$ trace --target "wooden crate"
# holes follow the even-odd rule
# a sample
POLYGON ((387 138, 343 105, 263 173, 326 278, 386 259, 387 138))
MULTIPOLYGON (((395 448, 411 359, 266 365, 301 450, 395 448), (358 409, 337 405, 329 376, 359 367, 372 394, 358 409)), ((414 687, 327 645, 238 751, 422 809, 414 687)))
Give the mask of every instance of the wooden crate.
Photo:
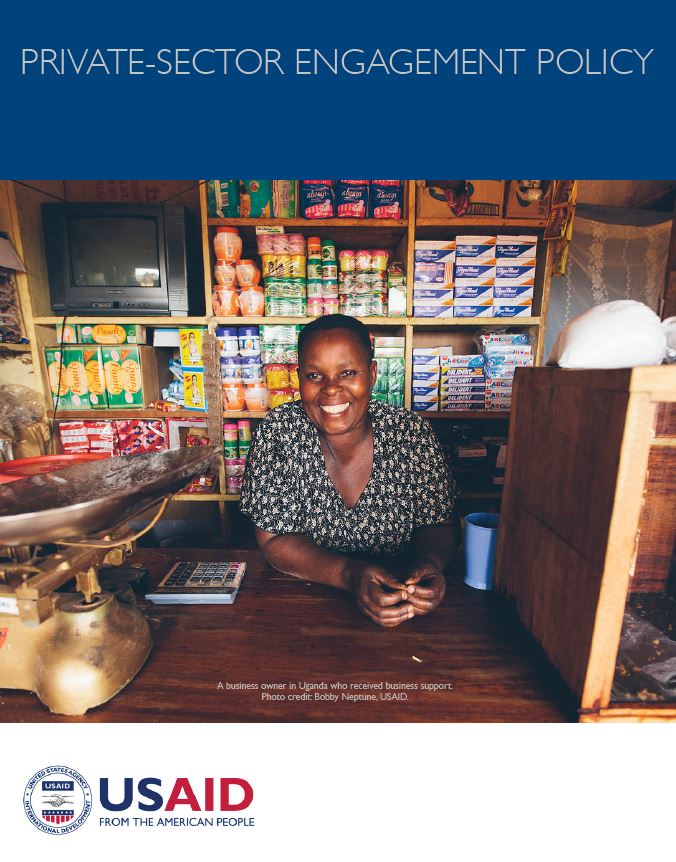
POLYGON ((612 706, 611 692, 625 606, 629 590, 665 590, 676 531, 676 367, 664 366, 610 371, 545 368, 518 369, 515 381, 509 444, 510 459, 507 470, 495 570, 495 587, 513 602, 522 622, 533 634, 574 695, 584 720, 617 720, 652 717, 676 719, 676 703, 612 706))

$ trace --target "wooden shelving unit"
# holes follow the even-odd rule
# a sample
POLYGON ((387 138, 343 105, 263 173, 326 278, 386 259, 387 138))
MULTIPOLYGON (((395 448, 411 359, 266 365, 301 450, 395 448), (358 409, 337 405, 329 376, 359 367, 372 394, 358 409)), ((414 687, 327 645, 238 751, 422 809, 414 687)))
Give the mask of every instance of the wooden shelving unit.
POLYGON ((0 352, 21 354, 19 353, 31 353, 31 348, 30 344, 20 343, 0 342, 0 352))
MULTIPOLYGON (((404 218, 395 220, 349 219, 307 220, 303 219, 221 219, 207 217, 206 184, 200 184, 199 201, 204 279, 205 316, 163 317, 152 316, 115 318, 119 323, 138 323, 154 329, 192 325, 208 327, 210 331, 223 325, 307 324, 311 317, 216 317, 210 314, 213 264, 213 237, 218 226, 236 226, 243 237, 245 256, 256 256, 255 229, 260 225, 284 226, 287 230, 334 239, 338 248, 382 247, 388 249, 392 259, 404 261, 408 277, 407 316, 359 318, 371 329, 382 334, 404 335, 406 344, 405 407, 411 407, 411 371, 413 346, 452 344, 458 352, 471 350, 477 331, 489 328, 526 329, 532 334, 537 365, 542 363, 543 338, 551 273, 549 249, 543 240, 544 221, 497 218, 417 218, 416 213, 416 181, 406 181, 404 187, 404 218), (412 313, 414 247, 416 239, 449 239, 464 232, 497 232, 534 233, 540 238, 533 316, 527 318, 497 319, 415 318, 412 313)), ((43 348, 55 342, 55 326, 64 319, 50 311, 48 288, 42 258, 39 200, 29 213, 24 200, 14 203, 19 252, 24 248, 29 274, 21 280, 22 303, 30 345, 0 345, 0 351, 31 352, 45 398, 46 414, 51 415, 43 348), (26 224, 20 226, 19 209, 26 224)), ((180 418, 185 419, 202 419, 207 414, 183 410, 171 413, 152 410, 113 410, 109 411, 62 411, 60 419, 180 418)), ((507 420, 510 412, 500 411, 466 410, 424 414, 432 420, 507 420)), ((180 494, 174 499, 216 503, 224 516, 226 503, 238 500, 239 496, 225 493, 225 472, 221 465, 218 494, 180 494)), ((263 419, 267 412, 223 411, 223 419, 263 419)), ((87 322, 111 323, 110 316, 68 317, 70 323, 87 322)), ((8 196, 13 200, 11 183, 7 182, 8 196)))

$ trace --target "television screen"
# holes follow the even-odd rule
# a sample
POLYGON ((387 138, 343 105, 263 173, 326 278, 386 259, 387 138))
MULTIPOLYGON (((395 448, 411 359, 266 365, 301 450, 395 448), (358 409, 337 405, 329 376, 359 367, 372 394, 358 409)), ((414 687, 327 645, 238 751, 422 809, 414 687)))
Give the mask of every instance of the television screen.
POLYGON ((69 220, 68 233, 73 284, 82 287, 118 286, 123 287, 160 287, 160 260, 157 219, 140 217, 71 216, 69 220))

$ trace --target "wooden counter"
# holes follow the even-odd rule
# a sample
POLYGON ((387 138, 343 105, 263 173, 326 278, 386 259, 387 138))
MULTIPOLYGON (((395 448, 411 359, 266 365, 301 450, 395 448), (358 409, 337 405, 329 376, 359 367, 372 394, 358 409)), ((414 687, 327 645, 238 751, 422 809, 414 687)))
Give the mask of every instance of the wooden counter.
POLYGON ((39 721, 106 722, 279 722, 520 721, 557 722, 576 718, 562 709, 551 673, 532 654, 532 644, 507 622, 495 596, 465 586, 459 576, 450 579, 444 604, 429 616, 415 618, 395 629, 381 629, 361 614, 349 594, 282 575, 267 567, 258 551, 138 551, 133 560, 148 566, 154 584, 177 559, 245 559, 249 567, 234 606, 157 606, 140 599, 140 605, 150 622, 155 644, 149 660, 129 686, 109 702, 76 719, 51 715, 32 693, 0 690, 0 720, 7 722, 39 721), (402 690, 409 696, 403 700, 384 700, 386 682, 419 686, 402 690), (329 690, 317 690, 318 695, 338 694, 338 700, 319 700, 301 685, 327 682, 329 690), (263 700, 263 683, 288 684, 285 690, 269 689, 270 694, 287 696, 286 701, 263 700), (375 694, 374 701, 345 700, 342 695, 375 694), (422 691, 420 685, 452 685, 452 690, 422 691), (350 689, 351 684, 383 684, 383 689, 350 689), (226 689, 236 683, 256 684, 257 690, 226 689), (331 689, 331 682, 344 684, 345 688, 331 689), (289 700, 290 695, 310 698, 289 700))

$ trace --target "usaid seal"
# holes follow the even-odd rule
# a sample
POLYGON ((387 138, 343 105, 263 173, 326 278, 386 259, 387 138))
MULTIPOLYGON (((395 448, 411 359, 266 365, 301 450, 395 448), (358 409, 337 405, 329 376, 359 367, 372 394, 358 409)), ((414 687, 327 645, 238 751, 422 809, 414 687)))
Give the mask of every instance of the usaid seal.
POLYGON ((49 834, 63 834, 73 832, 82 825, 92 810, 92 797, 91 790, 86 780, 76 771, 64 766, 50 766, 37 772, 29 781, 24 792, 24 809, 28 818, 35 827, 49 834))

